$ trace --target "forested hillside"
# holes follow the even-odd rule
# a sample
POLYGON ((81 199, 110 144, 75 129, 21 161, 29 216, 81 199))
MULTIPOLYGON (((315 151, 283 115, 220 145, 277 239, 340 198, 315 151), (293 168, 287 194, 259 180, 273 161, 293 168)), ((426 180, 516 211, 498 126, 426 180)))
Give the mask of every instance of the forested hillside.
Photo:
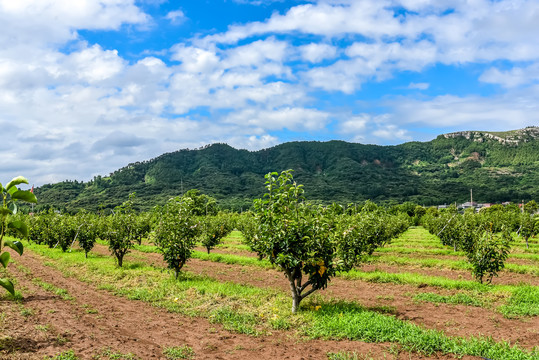
POLYGON ((395 146, 366 145, 341 141, 319 142, 291 142, 255 152, 235 149, 225 144, 213 144, 197 150, 182 150, 162 155, 152 160, 130 164, 107 176, 98 176, 88 182, 68 181, 43 186, 35 190, 39 200, 37 210, 52 207, 73 212, 83 209, 93 210, 113 207, 125 201, 130 193, 136 192, 136 206, 142 209, 149 208, 193 188, 216 198, 222 207, 238 210, 249 208, 253 199, 264 194, 264 176, 267 172, 294 169, 294 178, 305 187, 306 196, 312 201, 350 203, 369 199, 381 203, 412 201, 420 204, 431 205, 466 201, 469 197, 469 189, 473 188, 474 200, 479 202, 526 201, 539 198, 539 127, 531 127, 524 129, 501 133, 472 131, 441 135, 429 142, 411 142, 395 146))

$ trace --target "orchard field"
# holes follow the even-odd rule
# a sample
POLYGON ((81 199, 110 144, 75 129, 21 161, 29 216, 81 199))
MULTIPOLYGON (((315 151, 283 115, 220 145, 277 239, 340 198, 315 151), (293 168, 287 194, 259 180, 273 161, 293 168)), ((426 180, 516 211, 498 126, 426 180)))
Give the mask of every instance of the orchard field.
POLYGON ((97 244, 86 259, 81 248, 67 252, 25 242, 24 256, 14 255, 10 272, 16 280, 18 292, 15 298, 5 294, 2 299, 0 354, 4 359, 92 359, 188 359, 288 358, 293 359, 424 359, 481 358, 465 354, 477 347, 490 347, 501 353, 510 350, 506 342, 519 347, 511 350, 512 359, 538 358, 531 351, 539 342, 539 276, 539 243, 532 239, 528 250, 521 239, 515 239, 506 267, 489 286, 474 281, 462 252, 455 252, 421 227, 411 227, 398 238, 369 256, 364 264, 347 273, 336 276, 326 289, 306 299, 297 315, 291 314, 288 284, 282 273, 275 270, 268 261, 259 261, 244 243, 240 231, 234 231, 208 255, 203 247, 198 247, 177 281, 166 271, 162 256, 152 244, 144 241, 127 255, 123 267, 118 268, 103 242, 97 244))
POLYGON ((521 210, 516 206, 495 206, 482 212, 428 209, 407 203, 387 209, 372 203, 322 206, 308 203, 289 172, 267 174, 265 197, 255 200, 252 211, 245 214, 220 213, 211 198, 194 191, 172 199, 148 213, 136 212, 131 198, 107 214, 49 212, 27 215, 17 212, 15 200, 36 201, 31 192, 18 190, 14 184, 27 181, 20 176, 1 189, 4 199, 0 245, 0 285, 8 291, 0 293, 0 359, 395 359, 539 359, 539 253, 537 204, 530 202, 521 210))

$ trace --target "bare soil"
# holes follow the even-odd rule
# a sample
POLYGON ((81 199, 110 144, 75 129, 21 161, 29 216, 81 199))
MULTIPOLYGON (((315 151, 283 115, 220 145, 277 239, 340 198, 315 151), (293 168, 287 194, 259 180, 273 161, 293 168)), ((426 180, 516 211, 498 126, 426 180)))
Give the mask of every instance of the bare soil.
MULTIPOLYGON (((427 267, 411 265, 366 264, 357 268, 363 271, 373 271, 377 269, 381 271, 392 273, 405 273, 409 272, 433 276, 441 276, 456 280, 475 280, 471 274, 470 271, 431 267, 427 267)), ((521 283, 528 283, 533 286, 539 286, 539 276, 528 274, 521 274, 502 270, 493 280, 493 284, 498 284, 517 285, 521 283)), ((233 255, 238 255, 248 257, 257 257, 252 252, 235 249, 218 248, 211 251, 215 253, 233 255)), ((512 259, 514 263, 518 263, 522 265, 537 265, 528 261, 519 259, 512 259)), ((449 260, 451 256, 441 255, 429 255, 428 258, 449 260)), ((207 252, 202 248, 197 248, 198 251, 207 252)), ((454 257, 454 261, 462 258, 454 257)))
MULTIPOLYGON (((426 357, 419 354, 389 352, 391 344, 372 344, 355 341, 328 341, 304 339, 290 332, 275 332, 270 336, 254 337, 230 332, 202 318, 193 318, 168 312, 139 301, 128 300, 72 278, 65 277, 61 272, 44 265, 45 260, 28 249, 22 257, 12 256, 17 263, 9 265, 9 271, 17 280, 17 289, 22 291, 23 299, 17 302, 0 298, 1 315, 0 320, 0 359, 42 359, 72 349, 80 359, 119 359, 118 354, 132 354, 140 359, 165 359, 162 350, 166 347, 187 345, 195 351, 195 359, 327 359, 327 352, 354 351, 374 359, 454 359, 451 355, 426 357), (37 278, 67 291, 72 298, 67 300, 35 284, 37 278), (19 264, 30 271, 18 268, 19 264)), ((259 276, 266 280, 258 286, 281 286, 282 279, 277 272, 249 268, 245 273, 238 268, 209 262, 192 261, 186 270, 198 273, 206 273, 217 278, 246 283, 254 283, 259 276)), ((341 291, 346 291, 341 284, 333 289, 335 296, 342 296, 341 291)), ((157 261, 158 254, 144 254, 151 261, 157 261)), ((358 293, 355 282, 346 282, 358 293)), ((367 288, 362 283, 361 292, 367 288)))
MULTIPOLYGON (((411 258, 430 259, 451 260, 455 261, 462 260, 466 260, 466 258, 462 256, 452 255, 438 255, 432 254, 419 253, 415 254, 408 254, 402 255, 411 258)), ((247 250, 246 250, 221 246, 216 248, 211 251, 213 253, 217 253, 231 255, 236 255, 248 257, 256 257, 256 254, 247 250)), ((539 266, 539 264, 536 260, 530 259, 522 259, 509 257, 506 262, 511 264, 529 266, 539 266)), ((202 247, 197 247, 196 250, 206 252, 207 250, 202 247)), ((375 252, 374 255, 382 255, 384 254, 375 252)), ((501 273, 510 272, 503 269, 501 273)))
MULTIPOLYGON (((434 292, 444 294, 455 293, 450 291, 441 291, 435 287, 373 283, 357 280, 348 280, 334 277, 326 290, 319 291, 323 297, 354 301, 371 309, 386 312, 390 310, 397 318, 410 321, 427 328, 444 331, 447 335, 456 336, 490 336, 497 341, 505 340, 514 343, 518 342, 522 347, 531 349, 539 343, 539 316, 525 319, 507 319, 493 309, 488 309, 461 305, 437 304, 422 302, 416 302, 412 299, 414 295, 420 292, 434 292)), ((233 265, 190 259, 183 269, 196 274, 205 275, 218 280, 267 288, 277 288, 289 293, 289 285, 283 274, 275 270, 258 268, 251 266, 233 265)), ((133 251, 137 259, 146 258, 149 263, 165 265, 160 254, 152 253, 144 253, 133 251)), ((422 269, 422 273, 429 275, 438 275, 447 276, 452 272, 435 269, 422 269)), ((97 246, 95 251, 104 254, 108 254, 108 250, 103 246, 97 246)), ((508 281, 511 275, 522 275, 508 273, 508 281)), ((387 271, 399 269, 383 268, 387 271)), ((458 274, 450 277, 458 278, 458 274)), ((528 275, 525 279, 531 279, 528 275)))

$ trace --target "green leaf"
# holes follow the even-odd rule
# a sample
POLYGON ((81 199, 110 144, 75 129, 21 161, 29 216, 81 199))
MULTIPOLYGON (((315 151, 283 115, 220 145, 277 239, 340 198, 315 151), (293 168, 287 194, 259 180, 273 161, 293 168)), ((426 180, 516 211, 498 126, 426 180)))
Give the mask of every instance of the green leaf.
POLYGON ((16 241, 6 240, 8 239, 4 240, 4 245, 9 247, 16 251, 19 255, 23 255, 23 252, 24 248, 22 243, 18 241, 16 241))
POLYGON ((8 224, 8 228, 16 229, 17 230, 26 238, 28 235, 28 230, 27 226, 23 221, 17 220, 15 221, 13 221, 8 224))
POLYGON ((8 204, 8 208, 14 216, 17 212, 17 208, 18 210, 17 204, 16 206, 15 202, 10 201, 8 204))
POLYGON ((0 208, 0 215, 12 215, 13 213, 10 209, 6 208, 0 208))
POLYGON ((0 263, 6 268, 9 262, 10 258, 10 253, 6 252, 5 252, 0 255, 0 263))
POLYGON ((5 289, 13 295, 15 295, 14 287, 12 282, 10 280, 6 279, 0 279, 0 286, 4 287, 5 289))
POLYGON ((10 253, 9 253, 6 251, 0 255, 0 264, 4 265, 4 268, 6 268, 8 263, 9 263, 9 260, 11 257, 10 253))
POLYGON ((28 180, 22 176, 19 176, 14 178, 6 185, 6 189, 9 193, 10 188, 11 188, 22 183, 28 184, 28 180))
POLYGON ((26 190, 18 190, 11 194, 11 198, 15 200, 20 200, 32 203, 37 203, 37 199, 35 195, 31 192, 26 190))
POLYGON ((10 195, 19 190, 18 189, 16 186, 12 186, 11 188, 6 191, 10 194, 10 195))

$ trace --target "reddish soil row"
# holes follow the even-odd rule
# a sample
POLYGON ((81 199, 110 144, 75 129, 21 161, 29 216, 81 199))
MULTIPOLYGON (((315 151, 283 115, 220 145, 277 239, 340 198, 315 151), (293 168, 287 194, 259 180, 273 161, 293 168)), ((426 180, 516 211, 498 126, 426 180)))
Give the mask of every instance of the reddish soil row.
MULTIPOLYGON (((23 256, 15 258, 16 262, 29 270, 23 272, 11 263, 9 270, 17 280, 17 288, 23 292, 22 304, 17 304, 10 300, 0 299, 0 308, 2 312, 0 350, 0 359, 41 359, 72 348, 80 359, 108 359, 103 355, 106 348, 115 353, 131 353, 141 359, 164 359, 163 348, 170 346, 190 346, 196 354, 195 359, 327 359, 327 352, 354 351, 376 359, 409 359, 411 354, 403 353, 397 356, 388 353, 390 344, 369 344, 353 341, 335 341, 307 340, 294 336, 292 332, 276 332, 271 336, 254 337, 230 332, 202 318, 191 318, 153 307, 143 302, 124 299, 72 278, 65 278, 61 272, 43 265, 45 259, 27 250, 23 256), (64 300, 32 282, 36 278, 64 289, 72 296, 74 300, 64 300)), ((190 271, 199 272, 216 270, 212 263, 192 261, 189 265, 190 271)), ((453 356, 439 356, 429 358, 453 359, 453 356)), ((428 358, 413 353, 415 359, 428 358)), ((148 254, 150 260, 157 255, 148 254)), ((277 275, 270 271, 268 275, 277 275)))
MULTIPOLYGON (((539 316, 521 320, 504 318, 501 314, 489 309, 459 305, 437 304, 412 301, 413 295, 419 292, 434 292, 446 294, 452 293, 427 286, 420 287, 405 285, 370 283, 358 280, 349 280, 334 278, 330 283, 327 289, 320 292, 324 297, 355 301, 374 310, 384 307, 392 309, 397 318, 411 321, 427 328, 440 330, 451 336, 490 336, 497 341, 505 340, 514 343, 518 342, 522 346, 530 349, 539 344, 539 316)), ((275 270, 258 268, 250 266, 232 265, 192 259, 185 265, 184 270, 197 274, 205 275, 218 280, 267 288, 276 288, 288 293, 289 286, 283 274, 275 270)), ((148 263, 165 265, 160 254, 152 253, 143 253, 135 251, 137 261, 141 258, 145 258, 148 263)), ((108 250, 103 246, 97 246, 95 251, 102 254, 108 254, 108 250)), ((435 275, 435 270, 429 273, 427 268, 424 274, 435 275)))
MULTIPOLYGON (((475 280, 469 271, 430 267, 426 267, 411 265, 390 265, 379 263, 381 264, 366 264, 358 267, 359 270, 366 271, 373 271, 377 269, 391 273, 407 273, 407 272, 433 276, 440 276, 456 280, 475 280)), ((539 276, 527 274, 522 274, 506 271, 501 271, 493 280, 493 284, 498 284, 517 285, 521 283, 528 283, 534 286, 539 286, 539 276)), ((255 258, 256 255, 247 251, 218 248, 211 251, 214 253, 236 255, 255 258)), ((430 256, 429 258, 447 259, 447 256, 430 256)), ((197 250, 206 252, 206 250, 198 247, 197 250)))

